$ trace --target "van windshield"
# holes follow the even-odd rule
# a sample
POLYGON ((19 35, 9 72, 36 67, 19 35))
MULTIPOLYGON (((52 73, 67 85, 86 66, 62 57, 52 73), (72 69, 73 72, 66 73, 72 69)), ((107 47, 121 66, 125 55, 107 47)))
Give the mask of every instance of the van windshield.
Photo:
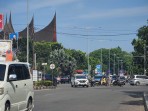
POLYGON ((6 71, 6 65, 4 65, 0 64, 0 81, 4 81, 5 69, 6 71))

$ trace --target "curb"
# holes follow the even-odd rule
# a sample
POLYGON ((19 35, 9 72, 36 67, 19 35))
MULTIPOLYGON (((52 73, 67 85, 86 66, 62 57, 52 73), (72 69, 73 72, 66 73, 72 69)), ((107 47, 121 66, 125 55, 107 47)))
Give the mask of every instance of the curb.
POLYGON ((148 92, 144 92, 143 97, 144 103, 145 111, 148 111, 148 92))

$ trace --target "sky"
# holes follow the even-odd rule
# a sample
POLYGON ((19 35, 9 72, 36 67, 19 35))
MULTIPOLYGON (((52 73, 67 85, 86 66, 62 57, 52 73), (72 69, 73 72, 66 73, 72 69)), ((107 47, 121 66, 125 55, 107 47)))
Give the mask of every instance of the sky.
MULTIPOLYGON (((28 0, 28 21, 29 23, 34 15, 35 31, 38 31, 45 27, 50 23, 53 17, 56 12, 57 30, 57 41, 62 44, 65 48, 72 49, 80 50, 86 52, 91 52, 98 49, 103 48, 109 49, 119 47, 124 51, 130 52, 134 51, 133 47, 131 43, 134 38, 137 38, 138 29, 143 26, 148 24, 148 0, 28 0)), ((14 28, 15 32, 18 32, 24 29, 27 25, 27 0, 0 0, 0 13, 2 13, 9 18, 10 11, 12 15, 12 21, 14 28)))

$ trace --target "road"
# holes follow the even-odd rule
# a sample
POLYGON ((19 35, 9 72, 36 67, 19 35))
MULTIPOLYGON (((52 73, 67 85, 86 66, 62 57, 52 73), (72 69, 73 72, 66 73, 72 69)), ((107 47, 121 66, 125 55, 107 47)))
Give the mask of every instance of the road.
POLYGON ((38 90, 35 91, 35 104, 34 111, 134 111, 144 111, 144 108, 142 99, 142 95, 143 91, 148 91, 148 86, 134 86, 126 85, 122 87, 114 86, 111 87, 107 86, 92 87, 86 88, 81 87, 75 88, 71 88, 70 84, 61 84, 63 85, 59 85, 56 89, 38 90))

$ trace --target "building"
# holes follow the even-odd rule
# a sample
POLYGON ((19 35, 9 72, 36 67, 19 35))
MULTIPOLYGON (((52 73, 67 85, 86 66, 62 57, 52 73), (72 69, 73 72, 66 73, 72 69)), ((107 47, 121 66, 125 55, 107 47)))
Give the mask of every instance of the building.
MULTIPOLYGON (((56 12, 52 20, 46 27, 42 29, 37 32, 35 32, 34 27, 34 15, 32 18, 31 22, 30 22, 28 27, 29 29, 29 36, 33 41, 38 42, 42 41, 53 42, 57 42, 56 29, 56 12)), ((14 33, 16 33, 13 27, 11 16, 11 12, 10 14, 9 18, 9 22, 7 22, 7 15, 6 18, 4 28, 0 33, 0 39, 4 39, 5 40, 9 39, 9 34, 14 33)), ((27 26, 25 29, 17 33, 19 33, 19 38, 26 38, 27 36, 27 26)))

